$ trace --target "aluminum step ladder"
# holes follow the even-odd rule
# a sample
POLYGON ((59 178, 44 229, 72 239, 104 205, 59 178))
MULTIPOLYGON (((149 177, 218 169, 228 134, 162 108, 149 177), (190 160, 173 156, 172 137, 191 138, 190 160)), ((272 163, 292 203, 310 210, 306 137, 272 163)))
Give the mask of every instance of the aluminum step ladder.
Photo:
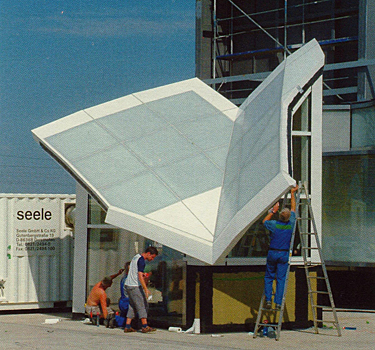
POLYGON ((315 333, 319 333, 318 326, 323 323, 322 315, 324 310, 326 314, 330 313, 330 319, 324 320, 324 323, 330 323, 337 330, 338 336, 341 336, 341 328, 339 323, 326 267, 324 260, 311 204, 307 182, 299 183, 299 192, 304 194, 303 200, 299 200, 298 207, 299 214, 296 221, 298 226, 301 244, 301 253, 303 260, 307 283, 309 299, 312 310, 315 333), (329 306, 318 304, 322 300, 324 296, 328 296, 329 306))
MULTIPOLYGON (((318 309, 327 311, 332 311, 334 319, 331 321, 324 321, 324 322, 333 324, 336 328, 339 336, 341 336, 341 329, 339 324, 326 269, 322 255, 321 248, 312 211, 311 202, 309 197, 307 183, 300 183, 296 196, 296 223, 292 235, 289 250, 289 262, 287 271, 281 307, 279 310, 274 308, 267 309, 265 303, 265 296, 264 291, 261 299, 254 331, 253 338, 256 338, 262 331, 263 327, 272 327, 275 331, 275 340, 279 340, 283 317, 290 269, 290 261, 293 251, 296 230, 298 226, 301 243, 301 252, 305 269, 308 288, 309 299, 313 316, 315 333, 318 333, 318 325, 322 320, 317 317, 318 313, 318 309), (329 295, 330 307, 315 304, 314 299, 318 299, 319 294, 329 295), (311 282, 313 279, 325 282, 326 287, 326 291, 321 291, 311 289, 313 285, 311 282), (314 249, 318 254, 318 262, 311 263, 311 253, 314 249), (321 266, 323 273, 323 277, 319 276, 310 269, 321 266), (264 317, 272 318, 279 321, 276 323, 269 323, 264 317), (304 195, 304 200, 300 200, 302 192, 304 195), (314 239, 314 244, 311 243, 314 239)), ((286 198, 284 198, 283 208, 284 207, 286 198)))
MULTIPOLYGON (((254 330, 253 337, 262 336, 262 331, 263 327, 272 327, 275 331, 275 340, 279 340, 285 304, 285 299, 290 269, 290 259, 292 255, 295 237, 295 233, 297 225, 295 225, 293 231, 290 244, 289 251, 289 261, 287 270, 283 295, 282 302, 280 310, 273 308, 270 309, 266 308, 265 296, 264 291, 260 303, 256 322, 254 330), (271 318, 275 321, 277 318, 277 322, 268 322, 268 320, 263 320, 264 317, 271 318)), ((298 216, 298 210, 300 199, 300 189, 298 189, 296 197, 296 219, 298 216)), ((287 199, 285 194, 285 196, 282 204, 282 208, 284 208, 287 199)))

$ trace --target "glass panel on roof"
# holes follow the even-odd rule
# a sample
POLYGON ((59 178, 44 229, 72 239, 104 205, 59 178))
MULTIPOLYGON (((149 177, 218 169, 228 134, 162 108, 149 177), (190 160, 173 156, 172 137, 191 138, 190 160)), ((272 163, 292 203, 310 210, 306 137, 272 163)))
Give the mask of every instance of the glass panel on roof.
POLYGON ((89 181, 93 185, 97 188, 105 187, 116 182, 127 180, 133 177, 141 172, 146 170, 146 167, 122 145, 117 145, 100 153, 96 153, 90 156, 80 160, 75 163, 77 170, 85 176, 89 181))
POLYGON ((280 110, 282 87, 284 75, 282 70, 258 93, 253 99, 251 94, 241 107, 242 111, 235 122, 231 144, 226 163, 226 170, 220 203, 218 219, 217 232, 220 232, 243 206, 253 199, 256 194, 260 192, 265 185, 271 181, 280 170, 280 145, 280 110))
POLYGON ((55 148, 65 157, 72 160, 87 156, 101 150, 113 145, 117 142, 115 139, 102 128, 93 121, 80 125, 57 134, 46 138, 47 142, 51 144, 55 148))
POLYGON ((114 206, 140 215, 146 215, 150 213, 175 203, 179 200, 174 196, 172 192, 167 189, 152 173, 146 173, 129 180, 101 190, 101 192, 108 201, 114 206))
POLYGON ((120 140, 126 140, 137 139, 165 126, 165 122, 161 119, 152 111, 144 105, 140 105, 105 117, 98 119, 98 122, 102 124, 116 137, 120 140))
POLYGON ((252 199, 280 172, 279 167, 279 153, 275 152, 272 156, 273 148, 271 144, 269 144, 261 151, 266 152, 270 155, 267 162, 258 157, 254 157, 251 162, 248 162, 246 166, 241 169, 240 175, 238 181, 238 210, 239 210, 252 199))
POLYGON ((264 115, 264 113, 267 113, 268 109, 275 104, 280 104, 282 96, 283 90, 282 90, 284 79, 284 70, 280 70, 277 75, 274 75, 272 80, 260 90, 258 94, 253 95, 251 94, 246 100, 240 108, 246 111, 251 113, 251 118, 245 118, 243 127, 246 129, 251 128, 254 124, 254 118, 261 119, 264 115))
POLYGON ((159 115, 167 119, 172 124, 194 119, 207 117, 221 113, 220 111, 193 91, 190 91, 150 102, 146 104, 148 108, 152 109, 154 111, 159 115))
POLYGON ((187 122, 176 124, 176 128, 184 134, 195 144, 199 147, 206 150, 207 149, 223 145, 229 146, 230 139, 233 127, 233 122, 228 119, 224 114, 218 113, 216 115, 187 122))
POLYGON ((182 160, 160 168, 154 169, 164 182, 166 182, 175 192, 181 199, 184 199, 207 191, 217 187, 220 187, 222 183, 223 173, 211 162, 203 155, 198 155, 198 156, 182 160))
MULTIPOLYGON (((269 145, 272 145, 269 157, 276 156, 279 154, 280 146, 280 130, 279 123, 275 122, 279 119, 279 110, 274 106, 259 120, 254 121, 258 127, 249 128, 246 133, 242 135, 241 140, 242 138, 241 167, 246 166, 246 164, 251 163, 263 153, 269 145)), ((275 167, 279 168, 280 162, 278 161, 274 162, 274 158, 272 164, 275 167)), ((267 160, 262 159, 268 162, 272 161, 268 158, 267 160)))
POLYGON ((220 201, 220 205, 217 217, 218 217, 217 225, 214 233, 220 232, 224 229, 225 225, 234 217, 238 210, 238 184, 234 182, 231 183, 228 183, 224 191, 223 187, 221 194, 220 201), (221 201, 224 196, 226 199, 225 201, 221 201))
POLYGON ((214 163, 224 172, 228 149, 228 146, 222 146, 220 147, 211 149, 204 152, 207 157, 214 163))
POLYGON ((140 158, 146 162, 148 166, 153 167, 162 166, 168 163, 177 161, 183 158, 196 154, 199 150, 173 127, 170 127, 163 129, 139 139, 128 143, 128 145, 140 158))

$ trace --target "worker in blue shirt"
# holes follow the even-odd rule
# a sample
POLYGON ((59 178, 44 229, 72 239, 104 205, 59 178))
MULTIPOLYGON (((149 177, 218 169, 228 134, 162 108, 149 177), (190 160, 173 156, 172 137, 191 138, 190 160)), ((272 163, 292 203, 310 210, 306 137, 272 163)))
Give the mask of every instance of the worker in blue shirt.
POLYGON ((289 253, 290 243, 296 220, 295 212, 296 206, 295 193, 299 186, 295 186, 291 191, 291 209, 285 208, 280 212, 278 220, 271 220, 274 214, 278 213, 279 207, 279 202, 276 203, 263 220, 264 227, 269 230, 271 234, 271 241, 267 257, 267 261, 265 277, 265 288, 264 288, 266 308, 269 309, 272 307, 272 290, 273 282, 276 275, 276 291, 274 299, 276 311, 281 309, 281 307, 287 270, 289 262, 289 253))

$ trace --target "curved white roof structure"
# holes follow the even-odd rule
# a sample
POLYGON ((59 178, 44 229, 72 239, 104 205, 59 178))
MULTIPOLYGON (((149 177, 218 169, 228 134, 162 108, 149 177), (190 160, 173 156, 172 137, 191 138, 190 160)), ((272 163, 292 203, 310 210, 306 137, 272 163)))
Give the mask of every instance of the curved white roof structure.
POLYGON ((107 211, 106 222, 139 234, 187 254, 209 264, 213 264, 223 258, 241 237, 243 233, 270 205, 287 191, 295 182, 291 176, 291 107, 304 97, 303 92, 317 81, 324 63, 324 56, 317 42, 313 40, 283 61, 239 108, 196 78, 134 94, 78 112, 33 130, 35 139, 92 194, 107 211))

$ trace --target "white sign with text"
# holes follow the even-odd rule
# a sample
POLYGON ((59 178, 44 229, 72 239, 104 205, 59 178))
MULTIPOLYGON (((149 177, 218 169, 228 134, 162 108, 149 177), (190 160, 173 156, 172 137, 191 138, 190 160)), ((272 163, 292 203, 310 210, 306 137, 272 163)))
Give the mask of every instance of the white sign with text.
POLYGON ((59 248, 60 234, 60 216, 58 203, 53 202, 45 203, 26 202, 20 201, 15 203, 14 210, 14 233, 15 237, 14 252, 14 256, 47 255, 52 255, 56 254, 59 248))

